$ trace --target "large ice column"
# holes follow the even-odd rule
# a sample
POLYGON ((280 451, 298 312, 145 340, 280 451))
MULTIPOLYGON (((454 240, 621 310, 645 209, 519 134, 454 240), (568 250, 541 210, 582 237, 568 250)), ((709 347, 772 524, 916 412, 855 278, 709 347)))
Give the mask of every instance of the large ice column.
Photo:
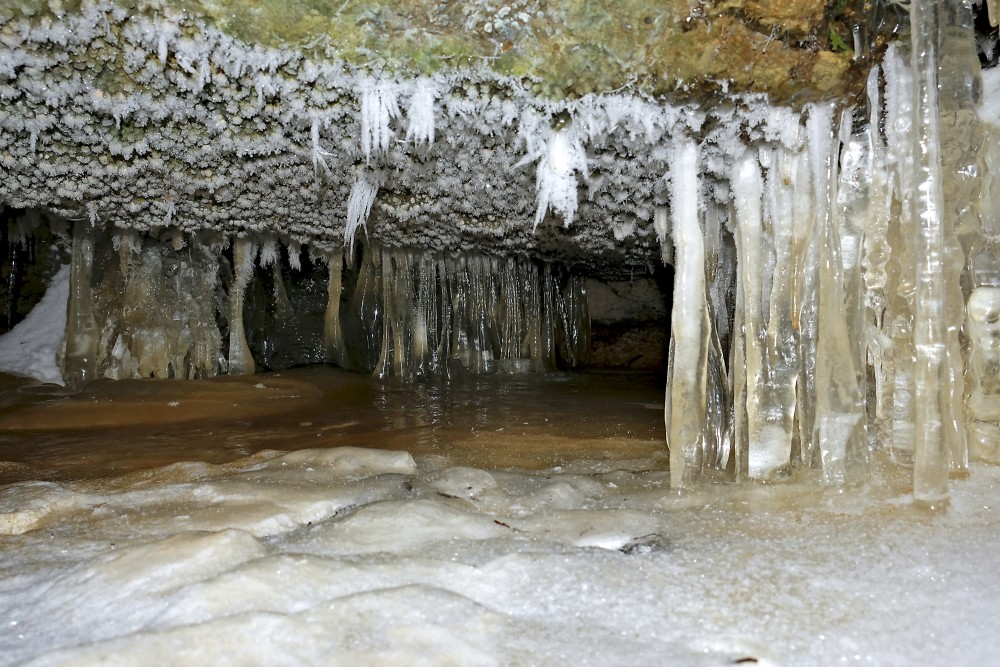
POLYGON ((910 6, 911 30, 911 64, 914 80, 914 104, 913 129, 915 185, 914 210, 916 225, 915 243, 916 281, 913 335, 915 352, 914 375, 915 418, 914 495, 916 499, 933 504, 947 500, 951 441, 955 436, 947 421, 952 415, 952 394, 955 390, 955 375, 949 366, 960 361, 950 358, 948 346, 946 260, 948 238, 943 203, 938 95, 938 43, 942 8, 940 0, 913 0, 910 6))
POLYGON ((814 106, 807 122, 816 215, 816 232, 819 237, 819 302, 816 359, 816 393, 817 403, 816 422, 824 479, 831 484, 845 482, 848 454, 862 451, 867 445, 864 430, 864 375, 858 367, 861 355, 856 351, 851 338, 853 327, 849 319, 860 320, 860 312, 848 305, 860 303, 858 299, 849 297, 845 289, 851 281, 849 275, 857 266, 856 251, 858 239, 850 235, 844 223, 846 216, 837 215, 835 185, 837 178, 837 166, 833 158, 839 148, 839 137, 834 133, 833 110, 831 106, 814 106))
POLYGON ((699 213, 698 147, 693 140, 684 140, 677 148, 672 171, 672 214, 673 242, 676 248, 674 293, 671 317, 671 337, 665 406, 665 420, 670 450, 671 485, 676 489, 688 485, 700 475, 704 462, 705 438, 709 426, 706 421, 706 400, 712 320, 706 291, 704 238, 699 213))

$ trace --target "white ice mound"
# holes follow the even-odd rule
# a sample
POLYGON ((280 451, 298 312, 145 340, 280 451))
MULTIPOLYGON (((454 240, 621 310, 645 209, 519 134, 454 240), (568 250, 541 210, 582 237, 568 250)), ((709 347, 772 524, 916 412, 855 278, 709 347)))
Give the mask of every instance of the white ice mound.
POLYGON ((62 343, 66 325, 70 265, 61 268, 53 278, 49 288, 41 300, 22 322, 0 338, 0 371, 33 378, 46 383, 64 384, 57 360, 57 353, 62 343))

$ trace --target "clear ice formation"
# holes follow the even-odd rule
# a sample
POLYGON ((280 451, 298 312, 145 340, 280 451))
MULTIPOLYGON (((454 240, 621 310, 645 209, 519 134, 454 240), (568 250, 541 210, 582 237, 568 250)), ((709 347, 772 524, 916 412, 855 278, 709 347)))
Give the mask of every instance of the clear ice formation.
POLYGON ((271 369, 302 363, 329 362, 381 376, 408 379, 462 372, 540 372, 583 363, 589 350, 590 324, 584 279, 554 265, 521 258, 466 253, 452 254, 364 245, 352 255, 338 249, 297 268, 282 262, 272 241, 259 250, 250 239, 237 239, 228 246, 218 236, 202 235, 188 244, 150 243, 127 231, 108 238, 82 221, 75 226, 70 312, 63 363, 68 384, 77 385, 95 378, 196 378, 255 372, 255 356, 271 369), (285 289, 288 277, 305 284, 306 288, 285 289))
POLYGON ((87 6, 72 26, 19 19, 0 28, 0 94, 11 111, 0 118, 0 200, 13 207, 47 206, 75 221, 70 305, 62 367, 74 384, 96 377, 199 377, 285 363, 326 360, 388 376, 411 377, 463 368, 474 372, 540 370, 584 359, 589 335, 582 276, 600 266, 642 267, 655 254, 676 266, 665 419, 674 486, 690 486, 706 478, 771 480, 798 468, 818 469, 825 483, 837 485, 864 478, 877 451, 914 470, 914 497, 934 505, 947 498, 949 474, 967 471, 969 454, 996 461, 1000 450, 998 209, 1000 202, 1000 130, 977 115, 982 88, 968 5, 960 0, 912 0, 908 39, 895 41, 869 72, 867 113, 828 101, 796 109, 771 106, 762 95, 733 95, 712 105, 649 99, 618 92, 553 102, 535 97, 518 80, 487 72, 452 71, 414 80, 352 71, 293 52, 251 48, 183 17, 171 28, 99 2, 87 6), (120 63, 124 79, 86 85, 63 71, 80 53, 84 71, 103 57, 120 63), (311 271, 310 288, 285 285, 289 271, 311 271), (525 259, 534 254, 565 260, 563 265, 525 259), (276 259, 279 241, 288 248, 287 265, 276 259), (200 29, 199 41, 179 36, 200 29))
MULTIPOLYGON (((968 470, 968 441, 977 457, 996 460, 1000 401, 996 387, 1000 284, 997 279, 995 184, 990 172, 997 149, 997 128, 977 120, 979 66, 970 29, 971 16, 964 2, 910 2, 910 43, 894 43, 868 79, 869 122, 851 127, 851 110, 812 104, 803 123, 790 115, 782 141, 761 141, 730 163, 727 227, 735 242, 738 276, 732 310, 734 336, 730 351, 728 390, 732 398, 728 422, 710 423, 706 407, 713 392, 697 385, 712 338, 711 315, 693 304, 714 266, 703 261, 705 240, 675 215, 672 241, 676 254, 674 317, 666 418, 674 485, 685 486, 718 467, 702 434, 723 428, 733 447, 729 468, 737 478, 772 479, 793 466, 819 467, 825 483, 838 484, 863 477, 876 449, 913 468, 915 499, 935 506, 947 500, 949 475, 968 470), (679 374, 678 358, 692 366, 679 374), (682 399, 690 402, 683 414, 677 410, 682 399)), ((686 207, 690 195, 677 183, 687 179, 693 161, 683 153, 674 160, 673 208, 686 207)), ((698 214, 706 237, 717 233, 708 220, 717 210, 704 204, 704 193, 698 214)))

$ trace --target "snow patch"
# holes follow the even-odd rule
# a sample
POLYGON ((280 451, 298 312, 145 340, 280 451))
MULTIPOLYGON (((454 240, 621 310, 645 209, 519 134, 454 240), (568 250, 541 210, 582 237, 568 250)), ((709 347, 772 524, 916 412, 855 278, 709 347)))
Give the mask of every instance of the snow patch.
POLYGON ((48 383, 64 385, 56 354, 62 345, 66 326, 69 289, 70 265, 65 265, 56 273, 45 295, 25 319, 6 334, 0 337, 0 371, 32 378, 48 383))

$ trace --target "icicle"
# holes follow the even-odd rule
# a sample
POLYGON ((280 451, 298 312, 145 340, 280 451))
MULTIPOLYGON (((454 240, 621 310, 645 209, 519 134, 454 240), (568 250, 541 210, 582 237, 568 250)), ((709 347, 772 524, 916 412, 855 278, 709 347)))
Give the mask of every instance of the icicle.
POLYGON ((534 227, 538 226, 550 208, 564 217, 564 227, 571 227, 578 204, 577 183, 577 173, 587 178, 587 159, 579 138, 572 134, 572 129, 564 128, 552 133, 548 140, 544 154, 538 164, 536 177, 537 205, 534 227))
POLYGON ((374 155, 378 156, 388 151, 393 135, 390 123, 400 115, 397 100, 396 86, 389 82, 378 82, 368 79, 361 85, 361 114, 360 118, 362 151, 367 161, 374 155))
MULTIPOLYGON (((791 456, 796 408, 796 386, 799 361, 794 311, 795 299, 795 276, 798 264, 795 260, 795 221, 793 209, 792 175, 798 163, 798 155, 780 150, 774 152, 762 151, 761 156, 768 169, 765 185, 766 212, 763 221, 763 236, 760 240, 765 258, 758 267, 747 267, 751 271, 760 271, 761 289, 758 296, 744 298, 757 299, 752 305, 766 316, 752 327, 760 338, 758 347, 747 342, 747 359, 760 354, 760 377, 748 381, 748 385, 756 387, 757 399, 747 405, 749 449, 748 465, 750 477, 767 477, 788 466, 791 456), (753 455, 755 451, 766 452, 765 457, 753 455), (762 457, 765 464, 754 466, 755 458, 759 464, 762 457)), ((740 246, 746 251, 742 238, 740 246)))
POLYGON ((698 149, 694 141, 686 140, 677 149, 672 172, 672 215, 676 260, 673 306, 671 317, 671 345, 668 362, 665 418, 670 454, 671 487, 678 488, 689 485, 700 475, 703 463, 706 427, 706 396, 711 318, 708 311, 705 282, 704 240, 699 217, 698 149))
POLYGON ((736 404, 738 414, 745 414, 746 424, 745 439, 736 440, 738 470, 743 471, 742 461, 746 462, 746 473, 752 478, 770 478, 789 463, 788 439, 780 432, 781 416, 790 408, 780 402, 782 397, 765 397, 769 376, 765 347, 764 290, 763 279, 769 269, 764 265, 763 218, 762 206, 763 182, 757 156, 751 153, 742 158, 736 166, 733 183, 733 192, 736 203, 736 232, 738 259, 740 270, 742 327, 734 344, 741 345, 745 372, 745 404, 736 404))
POLYGON ((433 145, 435 136, 435 117, 434 106, 438 93, 432 81, 426 78, 422 78, 414 82, 407 113, 408 126, 406 136, 406 140, 418 146, 425 145, 428 149, 433 145))
POLYGON ((73 228, 72 257, 70 279, 70 289, 62 375, 68 387, 78 387, 95 378, 97 359, 98 330, 92 309, 92 292, 91 283, 93 268, 94 238, 90 226, 81 221, 77 221, 73 228))
POLYGON ((887 444, 892 436, 892 391, 895 375, 891 334, 892 316, 888 309, 888 265, 890 258, 889 232, 892 202, 892 196, 886 162, 885 147, 880 134, 882 101, 879 88, 880 69, 876 66, 871 69, 867 82, 869 110, 869 123, 867 132, 869 161, 868 172, 868 204, 862 258, 866 331, 867 362, 872 370, 874 404, 871 408, 872 421, 870 427, 874 442, 879 445, 887 444))
POLYGON ((974 290, 969 298, 967 306, 968 318, 968 334, 971 349, 969 360, 968 430, 970 446, 979 458, 994 463, 1000 463, 1000 287, 983 286, 974 290))
POLYGON ((245 291, 253 272, 257 248, 248 238, 236 239, 234 246, 234 279, 230 290, 229 347, 228 373, 234 375, 255 373, 255 365, 248 346, 244 329, 243 310, 245 291))
POLYGON ((378 190, 378 186, 367 179, 366 174, 361 173, 353 184, 349 198, 348 205, 347 220, 344 233, 344 243, 349 254, 353 252, 354 239, 358 229, 365 226, 370 215, 378 190))
POLYGON ((829 483, 845 482, 848 449, 859 446, 861 418, 863 413, 858 378, 845 310, 844 269, 842 258, 840 221, 832 209, 836 196, 832 186, 836 178, 835 157, 839 142, 833 131, 832 106, 813 106, 807 124, 814 193, 817 231, 820 243, 819 288, 819 322, 816 358, 817 411, 816 416, 824 479, 829 483))
POLYGON ((328 297, 324 320, 323 338, 327 359, 341 366, 345 365, 345 348, 342 328, 340 318, 340 311, 342 291, 343 259, 343 250, 334 250, 328 257, 329 280, 328 285, 328 297))
POLYGON ((949 435, 945 420, 949 412, 950 394, 955 388, 948 367, 946 316, 945 254, 947 250, 942 194, 937 70, 941 3, 937 0, 913 0, 910 5, 911 33, 911 63, 914 79, 914 106, 913 127, 915 186, 914 210, 916 222, 915 250, 916 285, 914 321, 915 370, 914 379, 916 413, 914 475, 914 498, 931 505, 946 502, 948 497, 949 435))
POLYGON ((886 300, 886 328, 891 332, 892 370, 892 410, 891 439, 887 444, 894 461, 909 466, 913 461, 915 431, 913 322, 915 283, 914 239, 916 235, 913 216, 914 184, 912 131, 914 94, 911 72, 905 64, 898 44, 892 44, 887 50, 883 64, 885 77, 887 164, 894 176, 891 182, 892 195, 899 204, 899 214, 890 216, 888 237, 891 248, 890 267, 893 274, 886 300))

